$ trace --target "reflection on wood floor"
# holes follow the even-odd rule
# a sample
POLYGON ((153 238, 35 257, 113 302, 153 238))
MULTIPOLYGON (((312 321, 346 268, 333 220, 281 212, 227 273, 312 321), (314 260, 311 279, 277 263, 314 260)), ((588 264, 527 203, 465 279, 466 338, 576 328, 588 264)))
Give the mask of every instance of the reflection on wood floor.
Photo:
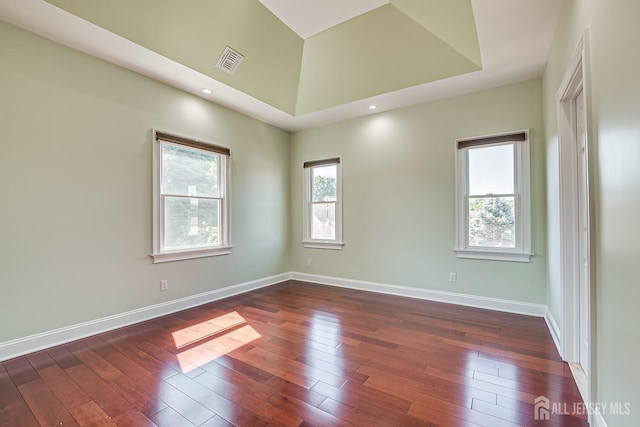
POLYGON ((293 281, 287 282, 0 363, 0 426, 74 426, 78 425, 161 426, 378 426, 539 426, 558 427, 587 426, 586 416, 570 414, 581 398, 568 367, 559 357, 543 319, 293 281), (534 400, 544 395, 551 403, 538 404, 534 415, 534 400), (549 415, 549 420, 537 421, 533 417, 549 415), (561 414, 553 408, 564 408, 561 414))

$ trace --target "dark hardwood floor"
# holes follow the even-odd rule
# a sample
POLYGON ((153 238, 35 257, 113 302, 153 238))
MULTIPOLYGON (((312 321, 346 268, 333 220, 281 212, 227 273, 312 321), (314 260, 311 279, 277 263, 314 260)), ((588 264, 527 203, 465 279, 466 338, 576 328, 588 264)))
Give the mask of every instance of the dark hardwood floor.
POLYGON ((207 426, 415 426, 534 426, 565 427, 588 425, 584 415, 551 414, 549 421, 534 421, 534 399, 542 394, 569 411, 581 398, 567 365, 560 360, 543 319, 291 281, 0 363, 0 426, 207 426))

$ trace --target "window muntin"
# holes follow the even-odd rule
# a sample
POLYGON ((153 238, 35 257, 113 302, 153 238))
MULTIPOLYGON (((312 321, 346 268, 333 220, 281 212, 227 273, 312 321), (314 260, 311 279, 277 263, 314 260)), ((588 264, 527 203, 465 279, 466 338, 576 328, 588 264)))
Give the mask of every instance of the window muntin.
POLYGON ((160 262, 224 254, 230 252, 228 225, 228 197, 226 189, 228 181, 227 173, 229 153, 228 149, 163 133, 156 132, 154 147, 154 248, 154 262, 160 262))
POLYGON ((530 256, 529 157, 528 132, 523 131, 514 133, 462 140, 458 140, 456 153, 457 161, 457 203, 456 252, 458 257, 518 261, 528 261, 530 256))
POLYGON ((303 242, 306 247, 310 247, 334 249, 340 249, 342 245, 341 202, 341 190, 340 181, 341 177, 340 158, 311 161, 304 163, 304 231, 303 242))

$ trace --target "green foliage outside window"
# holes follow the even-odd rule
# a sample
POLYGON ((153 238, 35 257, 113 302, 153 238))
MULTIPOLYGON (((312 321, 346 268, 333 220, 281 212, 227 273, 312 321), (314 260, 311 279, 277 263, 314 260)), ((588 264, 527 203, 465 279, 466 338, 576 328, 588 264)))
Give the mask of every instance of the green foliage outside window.
POLYGON ((314 177, 313 183, 312 202, 332 201, 336 199, 337 195, 336 186, 336 178, 332 177, 327 177, 318 175, 314 177))
POLYGON ((475 246, 504 247, 515 247, 515 234, 514 197, 488 197, 486 198, 476 198, 470 199, 469 204, 470 213, 469 218, 469 246, 475 246))

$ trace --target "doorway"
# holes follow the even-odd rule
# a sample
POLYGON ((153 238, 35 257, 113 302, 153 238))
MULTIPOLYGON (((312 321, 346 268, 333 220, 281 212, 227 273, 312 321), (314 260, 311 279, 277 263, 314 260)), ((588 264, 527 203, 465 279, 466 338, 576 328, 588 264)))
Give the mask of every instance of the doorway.
POLYGON ((590 255, 589 251, 590 241, 590 230, 588 170, 586 123, 586 117, 584 95, 584 88, 580 92, 575 100, 576 116, 577 170, 578 190, 578 240, 579 276, 578 280, 579 302, 579 350, 578 361, 588 378, 589 368, 589 347, 590 343, 589 334, 589 326, 590 278, 590 255))
POLYGON ((562 318, 562 358, 577 367, 574 374, 578 383, 582 382, 586 384, 586 391, 582 391, 585 402, 590 401, 592 347, 591 342, 591 309, 592 281, 594 269, 592 255, 592 221, 590 195, 590 177, 591 179, 587 87, 585 83, 586 65, 585 55, 588 32, 584 34, 570 63, 557 95, 558 123, 558 141, 560 176, 559 196, 560 202, 560 239, 562 294, 563 313, 562 318))

